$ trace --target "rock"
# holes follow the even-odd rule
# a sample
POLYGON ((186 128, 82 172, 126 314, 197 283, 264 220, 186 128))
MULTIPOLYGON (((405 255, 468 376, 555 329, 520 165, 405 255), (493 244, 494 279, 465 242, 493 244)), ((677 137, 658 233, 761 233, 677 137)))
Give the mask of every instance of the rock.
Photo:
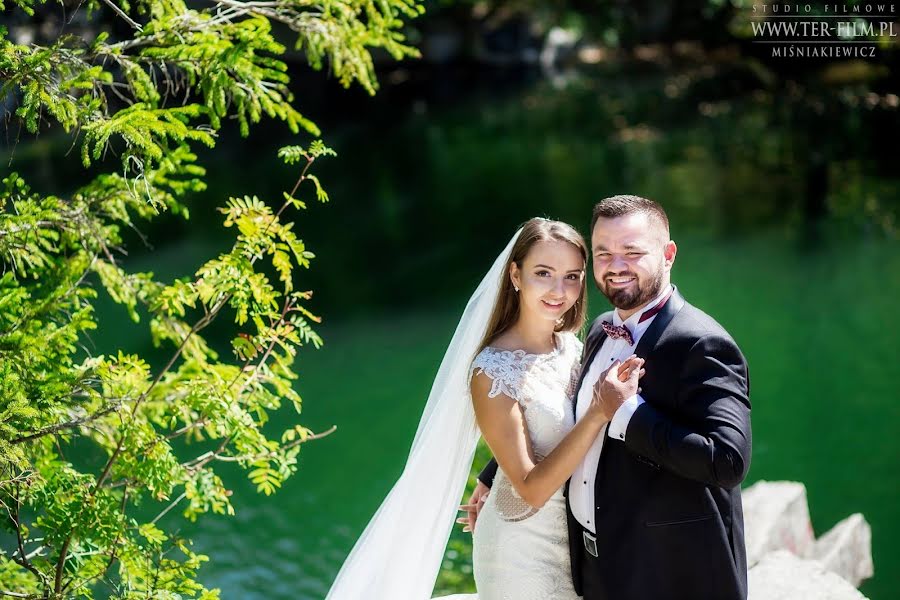
POLYGON ((814 560, 800 559, 784 549, 766 555, 756 566, 749 571, 749 600, 867 600, 864 596, 849 583, 838 575, 827 570, 823 564, 814 560))
POLYGON ((753 567, 762 557, 775 550, 787 550, 799 557, 808 557, 812 555, 815 540, 809 514, 805 487, 802 483, 785 481, 775 482, 759 481, 743 491, 743 501, 748 567, 753 567))
POLYGON ((826 568, 842 577, 857 588, 863 580, 873 577, 874 571, 871 550, 871 527, 862 514, 856 513, 841 521, 815 542, 812 554, 813 558, 821 562, 826 568))

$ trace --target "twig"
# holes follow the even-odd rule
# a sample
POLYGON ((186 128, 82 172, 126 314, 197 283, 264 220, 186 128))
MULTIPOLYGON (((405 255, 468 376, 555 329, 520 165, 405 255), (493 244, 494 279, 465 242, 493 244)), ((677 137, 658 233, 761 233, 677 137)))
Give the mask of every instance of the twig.
POLYGON ((4 590, 0 590, 0 596, 7 596, 17 598, 36 599, 40 599, 41 597, 40 595, 20 593, 4 590))
POLYGON ((142 26, 133 20, 121 9, 110 0, 103 0, 103 2, 109 6, 112 10, 122 18, 133 28, 142 33, 142 26))
POLYGON ((45 582, 44 574, 40 571, 30 562, 29 557, 25 552, 21 526, 20 515, 21 500, 20 495, 20 484, 16 482, 16 490, 14 499, 15 503, 15 517, 14 521, 16 529, 18 549, 22 560, 16 559, 13 554, 13 559, 18 563, 36 575, 39 581, 45 582))
POLYGON ((180 496, 170 503, 171 504, 167 507, 158 515, 150 522, 154 524, 172 509, 183 499, 186 497, 186 492, 183 492, 180 496))
POLYGON ((72 539, 72 531, 67 536, 60 550, 59 558, 57 562, 54 586, 54 591, 57 596, 61 595, 62 589, 62 583, 65 564, 67 557, 68 549, 72 539))
MULTIPOLYGON (((214 453, 208 457, 211 460, 216 460, 222 462, 254 461, 273 457, 277 454, 277 450, 270 452, 266 452, 255 455, 231 456, 219 456, 214 453)), ((327 430, 316 434, 311 434, 303 438, 295 440, 280 447, 279 450, 286 450, 303 443, 324 438, 333 433, 337 430, 337 426, 333 426, 327 430)))
POLYGON ((116 410, 122 406, 124 399, 116 399, 114 402, 102 410, 88 416, 70 421, 46 427, 28 435, 15 438, 9 442, 12 444, 17 444, 25 442, 50 434, 67 429, 75 428, 100 418, 116 410))
POLYGON ((165 440, 171 440, 192 430, 197 428, 202 427, 209 423, 209 417, 204 417, 177 430, 165 436, 165 440))

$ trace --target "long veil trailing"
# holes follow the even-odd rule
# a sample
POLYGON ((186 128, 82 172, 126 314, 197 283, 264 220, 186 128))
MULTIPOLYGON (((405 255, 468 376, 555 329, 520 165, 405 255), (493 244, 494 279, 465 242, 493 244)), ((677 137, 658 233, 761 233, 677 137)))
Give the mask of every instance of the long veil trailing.
POLYGON ((430 598, 473 459, 478 433, 469 392, 468 371, 486 330, 505 272, 505 266, 520 231, 519 229, 498 257, 469 300, 436 375, 403 472, 348 556, 325 600, 426 600, 430 598))

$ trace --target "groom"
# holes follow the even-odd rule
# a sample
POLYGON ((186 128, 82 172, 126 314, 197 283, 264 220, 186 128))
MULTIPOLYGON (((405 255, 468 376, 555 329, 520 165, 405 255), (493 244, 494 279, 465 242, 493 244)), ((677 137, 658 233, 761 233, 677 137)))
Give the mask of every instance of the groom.
MULTIPOLYGON (((734 341, 716 321, 686 301, 669 281, 677 249, 670 237, 667 215, 659 204, 637 196, 621 195, 602 200, 594 207, 591 240, 595 283, 616 309, 600 316, 591 326, 585 344, 575 410, 576 421, 586 412, 602 372, 611 364, 634 353, 646 360, 639 394, 623 402, 601 399, 610 422, 566 485, 572 573, 576 591, 587 600, 739 600, 747 597, 747 573, 740 485, 749 468, 751 444, 748 365, 734 341)), ((469 522, 474 527, 477 507, 493 481, 497 466, 493 459, 479 476, 479 484, 470 502, 469 522)))

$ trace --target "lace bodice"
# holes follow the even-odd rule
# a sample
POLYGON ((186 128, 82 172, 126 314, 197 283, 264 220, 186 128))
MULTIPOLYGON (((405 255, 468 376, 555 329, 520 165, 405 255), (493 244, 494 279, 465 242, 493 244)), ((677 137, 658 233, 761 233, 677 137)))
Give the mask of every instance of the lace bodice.
MULTIPOLYGON (((534 354, 519 350, 513 351, 487 346, 473 360, 471 372, 473 376, 483 371, 492 381, 489 397, 496 397, 502 394, 517 401, 522 409, 535 460, 539 461, 548 455, 574 426, 574 396, 578 378, 582 344, 572 333, 559 333, 556 338, 557 344, 555 350, 546 354, 534 354)), ((535 514, 536 510, 524 501, 500 469, 492 489, 500 516, 507 521, 521 521, 535 514)))
POLYGON ((483 372, 493 381, 488 397, 496 397, 503 394, 517 401, 522 408, 536 458, 541 459, 549 454, 574 425, 573 401, 579 373, 582 344, 573 333, 557 333, 557 348, 548 354, 534 354, 519 350, 512 351, 488 346, 477 355, 472 364, 472 376, 483 372))

